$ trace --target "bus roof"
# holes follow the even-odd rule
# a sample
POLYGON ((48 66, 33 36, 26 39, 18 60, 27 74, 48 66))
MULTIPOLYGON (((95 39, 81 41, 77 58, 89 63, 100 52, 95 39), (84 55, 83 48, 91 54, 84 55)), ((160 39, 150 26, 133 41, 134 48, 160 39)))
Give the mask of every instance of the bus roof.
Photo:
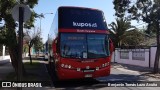
POLYGON ((101 30, 105 30, 109 29, 107 27, 106 21, 104 15, 104 14, 101 10, 89 8, 81 7, 76 7, 66 6, 62 6, 58 8, 58 28, 67 28, 72 29, 70 28, 75 29, 88 29, 101 30))
POLYGON ((94 10, 102 12, 104 11, 98 9, 85 7, 81 7, 71 6, 60 6, 58 9, 58 10, 62 8, 76 8, 83 9, 94 10))

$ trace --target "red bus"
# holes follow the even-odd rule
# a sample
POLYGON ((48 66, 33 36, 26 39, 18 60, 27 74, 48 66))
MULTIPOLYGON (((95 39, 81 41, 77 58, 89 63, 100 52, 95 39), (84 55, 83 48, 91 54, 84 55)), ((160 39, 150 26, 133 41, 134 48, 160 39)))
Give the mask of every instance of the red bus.
POLYGON ((95 9, 88 8, 74 7, 59 7, 53 21, 49 34, 49 39, 48 37, 49 45, 49 63, 50 67, 54 67, 53 71, 57 76, 59 80, 73 79, 92 78, 101 77, 110 75, 110 68, 111 54, 113 50, 113 46, 112 42, 109 38, 109 33, 103 12, 99 10, 95 9))

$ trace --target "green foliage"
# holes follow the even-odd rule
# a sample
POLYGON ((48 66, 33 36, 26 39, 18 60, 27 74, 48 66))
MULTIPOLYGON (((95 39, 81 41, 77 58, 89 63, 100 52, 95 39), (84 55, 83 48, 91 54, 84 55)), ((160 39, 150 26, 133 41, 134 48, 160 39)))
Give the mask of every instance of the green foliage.
POLYGON ((146 23, 148 24, 147 29, 146 33, 147 32, 148 33, 157 31, 156 30, 156 26, 158 21, 158 17, 160 20, 160 11, 158 10, 160 7, 160 0, 137 0, 134 2, 132 2, 128 0, 115 0, 113 1, 115 12, 116 10, 116 14, 114 14, 118 17, 123 18, 121 17, 125 18, 124 17, 125 14, 128 16, 125 16, 126 17, 131 20, 135 20, 139 21, 141 20, 146 23))
POLYGON ((2 29, 4 30, 0 32, 1 34, 1 39, 3 39, 0 43, 4 44, 8 46, 12 44, 9 44, 9 42, 13 44, 13 47, 16 43, 16 39, 14 39, 15 37, 15 31, 14 33, 15 26, 16 26, 14 21, 11 15, 11 10, 14 6, 16 4, 16 0, 1 0, 0 3, 1 3, 0 12, 1 12, 0 16, 1 20, 0 18, 1 21, 0 22, 3 20, 5 23, 6 24, 2 27, 6 27, 2 29))
POLYGON ((118 47, 122 44, 120 43, 123 38, 125 38, 125 36, 124 36, 127 30, 133 27, 132 25, 131 27, 131 23, 125 19, 121 18, 117 18, 116 21, 117 22, 113 22, 110 24, 109 25, 113 31, 114 33, 111 32, 111 36, 112 36, 115 43, 115 46, 118 47))
POLYGON ((2 56, 3 49, 3 45, 1 43, 0 45, 0 56, 2 56))
POLYGON ((29 53, 28 48, 29 48, 27 44, 24 44, 23 47, 23 52, 27 53, 28 51, 29 53))
POLYGON ((130 1, 131 0, 113 0, 114 8, 116 12, 115 15, 120 18, 124 18, 125 14, 129 7, 130 1))
POLYGON ((29 40, 25 40, 29 43, 27 43, 30 49, 39 39, 41 34, 41 33, 39 29, 35 29, 34 27, 34 30, 31 30, 24 33, 24 35, 29 36, 27 37, 31 39, 29 40))
POLYGON ((118 19, 117 17, 116 22, 113 22, 109 25, 113 31, 113 32, 110 31, 114 44, 115 42, 115 47, 120 47, 122 45, 128 45, 126 46, 133 45, 140 45, 144 40, 144 33, 141 32, 133 28, 135 28, 133 25, 132 27, 130 21, 126 20, 128 19, 119 18, 118 19), (132 29, 132 28, 134 29, 129 31, 129 29, 132 29))
POLYGON ((34 8, 35 5, 38 4, 38 0, 26 0, 28 1, 24 4, 29 5, 30 8, 34 8))
POLYGON ((124 11, 128 10, 127 17, 128 17, 133 20, 137 20, 137 21, 141 20, 146 23, 148 24, 147 29, 146 33, 147 32, 148 33, 156 31, 157 35, 157 50, 155 59, 154 68, 154 72, 157 73, 158 73, 159 60, 160 54, 160 45, 158 41, 159 41, 159 34, 160 30, 159 32, 160 27, 159 29, 160 11, 160 0, 136 0, 136 2, 132 3, 133 2, 128 2, 126 6, 126 2, 123 1, 130 1, 128 0, 120 0, 122 2, 118 2, 119 0, 114 0, 114 3, 116 12, 119 12, 117 16, 121 18, 123 18, 123 14, 125 13, 124 11), (120 5, 121 5, 122 3, 122 6, 117 6, 120 5), (126 9, 127 7, 128 9, 126 9), (129 5, 129 8, 128 7, 129 5))
MULTIPOLYGON (((17 0, 0 0, 0 22, 4 22, 4 26, 2 26, 6 28, 2 30, 4 31, 1 30, 0 33, 0 44, 5 44, 9 49, 10 55, 12 62, 12 64, 16 72, 18 71, 18 45, 17 37, 18 37, 15 29, 17 26, 17 25, 13 19, 11 13, 13 7, 14 7, 17 3, 18 5, 17 0)), ((28 1, 24 4, 26 4, 31 8, 33 8, 38 2, 38 0, 25 0, 28 1)), ((29 21, 25 24, 27 24, 26 27, 27 25, 26 29, 27 28, 33 27, 34 20, 34 16, 32 13, 32 16, 30 20, 31 21, 29 21)), ((24 0, 20 0, 21 2, 22 5, 24 0)))
POLYGON ((139 31, 135 29, 136 30, 127 31, 124 36, 125 38, 122 39, 123 45, 128 46, 137 46, 142 45, 142 41, 143 43, 145 39, 145 34, 144 33, 139 31))
POLYGON ((33 26, 34 28, 35 15, 36 13, 33 11, 31 14, 30 20, 29 20, 24 24, 24 28, 31 29, 33 26))
MULTIPOLYGON (((18 3, 16 1, 18 0, 1 0, 0 3, 0 22, 2 22, 2 20, 3 20, 5 24, 4 23, 5 30, 2 32, 0 32, 0 39, 1 41, 0 43, 2 43, 8 46, 11 45, 17 45, 17 41, 15 40, 17 40, 15 29, 17 25, 16 24, 13 19, 11 15, 12 8, 18 3), (1 40, 2 39, 3 37, 3 40, 1 40)), ((26 28, 30 28, 34 26, 34 24, 33 24, 35 20, 34 18, 36 17, 36 14, 33 10, 30 20, 27 21, 24 26, 26 28)), ((28 1, 24 4, 26 4, 31 8, 33 8, 38 2, 38 0, 26 0, 28 1)), ((23 2, 23 0, 20 1, 23 2)))
MULTIPOLYGON (((131 20, 135 20, 139 21, 142 20, 143 22, 148 23, 147 30, 146 28, 145 33, 152 35, 153 34, 156 32, 157 28, 158 15, 158 8, 160 8, 160 0, 138 0, 134 1, 124 0, 114 0, 113 2, 115 11, 116 11, 115 15, 119 18, 125 18, 129 21, 131 20)), ((124 31, 119 30, 119 32, 121 32, 120 36, 121 35, 124 34, 124 31)), ((130 35, 130 36, 126 38, 130 39, 134 38, 130 35)), ((160 12, 159 15, 160 17, 160 12)))
MULTIPOLYGON (((160 15, 158 12, 158 8, 160 8, 159 6, 160 0, 153 0, 155 1, 151 0, 143 0, 145 1, 141 0, 142 1, 138 0, 136 3, 135 7, 137 8, 137 13, 135 14, 139 14, 139 17, 138 18, 142 20, 144 20, 142 21, 148 23, 147 33, 148 31, 148 33, 152 32, 156 32, 156 26, 158 22, 158 19, 160 15)), ((132 13, 131 11, 132 16, 134 16, 132 13)))
POLYGON ((30 66, 30 62, 26 62, 24 63, 24 67, 28 69, 37 69, 38 68, 40 64, 37 60, 33 60, 32 66, 31 64, 30 66))
POLYGON ((0 27, 0 44, 4 44, 3 43, 5 39, 5 31, 3 27, 0 27))
POLYGON ((41 38, 39 36, 38 38, 37 36, 36 41, 34 45, 35 51, 38 52, 38 51, 43 49, 43 43, 41 38))

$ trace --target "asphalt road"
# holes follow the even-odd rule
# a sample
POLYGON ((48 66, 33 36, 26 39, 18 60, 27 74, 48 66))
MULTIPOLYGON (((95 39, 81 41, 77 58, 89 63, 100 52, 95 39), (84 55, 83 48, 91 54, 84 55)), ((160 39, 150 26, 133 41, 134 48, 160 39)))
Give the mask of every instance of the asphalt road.
MULTIPOLYGON (((90 90, 160 90, 160 87, 147 87, 142 85, 145 84, 146 85, 145 81, 159 81, 157 82, 153 82, 152 84, 154 83, 160 85, 160 80, 158 79, 153 78, 145 76, 145 75, 137 71, 130 70, 123 68, 118 68, 112 67, 111 70, 111 75, 106 77, 102 77, 94 79, 74 80, 65 81, 56 83, 56 81, 55 83, 53 79, 53 86, 52 88, 48 87, 47 89, 47 87, 44 89, 51 90, 76 90, 74 89, 83 90, 85 89, 90 90), (128 85, 129 85, 131 82, 133 86, 132 87, 126 87, 126 83, 127 81, 128 85), (133 84, 134 81, 143 81, 145 82, 141 82, 144 84, 139 83, 137 83, 136 82, 133 84), (114 87, 117 85, 118 86, 122 81, 122 85, 118 87, 114 87), (109 82, 111 85, 112 83, 112 87, 108 87, 109 82), (138 84, 139 86, 138 88, 137 86, 138 84), (124 83, 125 85, 123 88, 124 83), (135 86, 134 86, 135 84, 137 85, 135 86), (112 81, 114 82, 111 82, 112 81)), ((46 63, 46 67, 48 68, 48 66, 46 63)), ((51 73, 49 73, 51 76, 52 77, 51 73)), ((48 72, 50 72, 49 70, 48 72)))

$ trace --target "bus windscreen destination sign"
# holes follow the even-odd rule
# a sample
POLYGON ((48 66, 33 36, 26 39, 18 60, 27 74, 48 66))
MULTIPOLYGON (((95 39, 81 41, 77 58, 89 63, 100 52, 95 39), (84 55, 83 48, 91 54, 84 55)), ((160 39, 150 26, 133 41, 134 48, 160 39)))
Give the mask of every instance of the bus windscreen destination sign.
POLYGON ((107 25, 104 18, 103 14, 104 13, 98 10, 83 8, 64 7, 66 8, 62 7, 60 7, 59 10, 59 28, 72 29, 81 29, 96 30, 107 30, 107 25))

